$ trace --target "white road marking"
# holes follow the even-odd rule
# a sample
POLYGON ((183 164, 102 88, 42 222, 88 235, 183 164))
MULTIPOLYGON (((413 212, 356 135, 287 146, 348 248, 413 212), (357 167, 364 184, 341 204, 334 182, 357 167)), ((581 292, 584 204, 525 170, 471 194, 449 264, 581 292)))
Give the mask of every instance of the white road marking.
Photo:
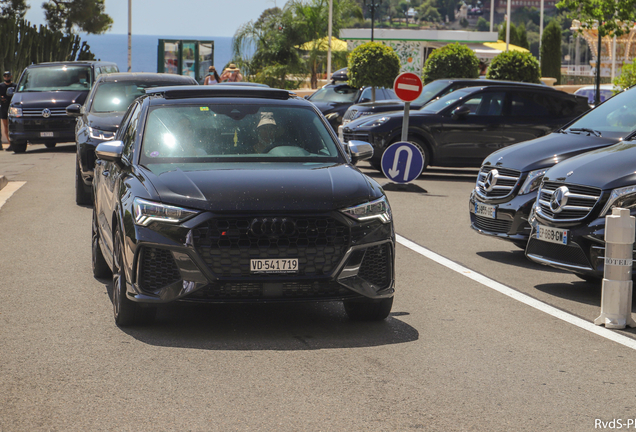
POLYGON ((4 205, 9 198, 20 188, 27 182, 8 182, 6 186, 0 190, 0 209, 4 205))
POLYGON ((580 328, 627 347, 636 350, 636 340, 625 336, 608 329, 601 327, 540 301, 489 278, 457 263, 411 241, 397 234, 397 242, 413 251, 479 283, 527 305, 580 328))
POLYGON ((411 91, 419 91, 420 87, 416 85, 412 85, 403 83, 398 83, 397 88, 400 89, 411 91))

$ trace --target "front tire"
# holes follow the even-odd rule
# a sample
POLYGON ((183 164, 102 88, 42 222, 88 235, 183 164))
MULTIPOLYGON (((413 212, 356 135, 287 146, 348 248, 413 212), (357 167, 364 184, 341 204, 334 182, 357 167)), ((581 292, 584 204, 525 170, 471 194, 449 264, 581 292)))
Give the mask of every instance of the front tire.
POLYGON ((357 321, 382 321, 388 317, 392 309, 393 297, 385 299, 377 300, 346 300, 343 302, 346 313, 350 319, 357 321))
POLYGON ((45 145, 45 147, 50 149, 55 148, 57 143, 55 142, 47 142, 43 145, 45 145))
POLYGON ((85 184, 82 178, 81 173, 79 166, 79 162, 76 162, 75 188, 76 194, 76 205, 89 205, 93 204, 92 193, 91 189, 85 184))
POLYGON ((25 141, 12 141, 10 145, 14 152, 15 153, 22 153, 26 152, 27 146, 27 142, 25 141))

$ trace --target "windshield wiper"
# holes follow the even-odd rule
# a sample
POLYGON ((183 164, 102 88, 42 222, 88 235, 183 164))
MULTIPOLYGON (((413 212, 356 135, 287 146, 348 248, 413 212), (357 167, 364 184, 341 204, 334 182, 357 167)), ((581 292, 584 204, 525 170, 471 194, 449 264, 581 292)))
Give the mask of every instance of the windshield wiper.
POLYGON ((602 137, 601 132, 588 128, 570 128, 569 131, 576 132, 584 132, 592 134, 596 136, 597 137, 602 137))

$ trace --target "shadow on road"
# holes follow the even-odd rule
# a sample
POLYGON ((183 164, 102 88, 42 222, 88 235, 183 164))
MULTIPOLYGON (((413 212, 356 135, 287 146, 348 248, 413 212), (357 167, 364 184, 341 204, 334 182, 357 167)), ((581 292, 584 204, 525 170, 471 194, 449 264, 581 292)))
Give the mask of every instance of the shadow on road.
MULTIPOLYGON (((456 168, 441 168, 429 167, 421 174, 418 180, 437 181, 462 182, 475 183, 479 171, 478 169, 456 168)), ((376 170, 368 166, 363 166, 359 169, 366 175, 375 179, 381 183, 385 183, 387 179, 382 172, 376 170)))
POLYGON ((62 145, 58 144, 55 148, 47 148, 43 145, 37 145, 39 144, 31 145, 27 145, 27 150, 25 154, 35 154, 58 153, 76 153, 76 145, 72 143, 70 144, 66 144, 62 145))
POLYGON ((542 265, 532 262, 526 258, 523 250, 514 250, 510 251, 486 251, 476 252, 477 255, 488 260, 507 265, 509 265, 547 272, 556 273, 568 273, 568 272, 547 266, 542 265))

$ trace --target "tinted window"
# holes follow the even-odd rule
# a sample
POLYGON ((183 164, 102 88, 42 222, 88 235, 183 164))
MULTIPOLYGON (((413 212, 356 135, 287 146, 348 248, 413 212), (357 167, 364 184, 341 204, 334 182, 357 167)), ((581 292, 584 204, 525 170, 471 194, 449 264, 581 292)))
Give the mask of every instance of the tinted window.
POLYGON ((35 92, 65 90, 89 90, 92 84, 91 69, 89 66, 52 66, 50 67, 39 67, 27 69, 22 76, 18 85, 18 91, 25 92, 35 92))
POLYGON ((511 94, 511 115, 514 116, 537 117, 543 117, 551 115, 550 110, 550 105, 553 105, 550 100, 546 95, 539 93, 513 92, 511 94))
POLYGON ((495 92, 493 93, 482 93, 469 98, 462 104, 470 108, 470 115, 487 116, 498 116, 502 115, 505 98, 505 92, 495 92))
POLYGON ((605 133, 617 132, 618 133, 627 133, 636 130, 636 88, 622 92, 611 98, 601 105, 590 111, 569 127, 570 129, 579 128, 590 128, 605 133))
POLYGON ((122 139, 124 146, 123 155, 131 162, 134 151, 134 143, 136 134, 138 127, 139 118, 141 110, 141 106, 138 104, 136 104, 130 116, 130 120, 126 126, 126 129, 123 134, 122 139))
POLYGON ((421 95, 412 103, 415 104, 423 104, 430 101, 431 99, 448 86, 448 81, 433 81, 423 87, 421 95))
POLYGON ((215 105, 191 106, 177 105, 156 107, 149 112, 142 147, 141 164, 173 162, 199 162, 224 160, 228 161, 251 159, 261 160, 274 159, 325 162, 339 160, 336 144, 325 125, 313 109, 307 107, 287 106, 225 105, 215 105))
POLYGON ((437 113, 441 111, 461 99, 467 96, 470 90, 462 89, 445 95, 438 99, 432 101, 420 109, 421 111, 426 112, 437 113))
POLYGON ((126 81, 118 82, 103 82, 97 86, 94 98, 90 107, 90 112, 104 113, 107 112, 120 112, 125 111, 132 102, 138 97, 143 95, 146 88, 167 85, 174 85, 177 83, 171 82, 160 82, 150 83, 146 82, 138 83, 126 81))
POLYGON ((355 102, 359 93, 359 90, 345 85, 340 86, 330 87, 324 87, 316 91, 309 99, 313 102, 328 102, 351 103, 355 102))

